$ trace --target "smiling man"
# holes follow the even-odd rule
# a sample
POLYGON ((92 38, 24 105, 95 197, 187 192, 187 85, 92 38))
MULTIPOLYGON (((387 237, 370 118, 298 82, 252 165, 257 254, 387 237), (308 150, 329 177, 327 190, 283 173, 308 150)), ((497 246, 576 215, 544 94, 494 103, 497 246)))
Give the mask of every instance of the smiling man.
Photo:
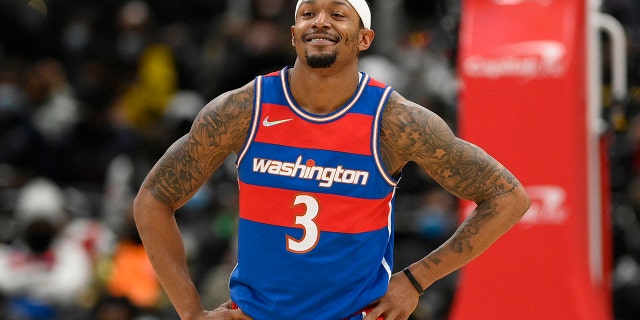
POLYGON ((189 133, 175 142, 151 170, 140 189, 134 204, 136 223, 150 259, 163 286, 181 319, 324 319, 331 320, 354 319, 407 319, 416 307, 419 298, 431 284, 461 267, 479 255, 517 222, 528 209, 529 199, 519 181, 503 166, 480 148, 455 136, 443 120, 426 108, 407 100, 391 88, 357 69, 359 53, 369 48, 374 38, 369 7, 365 0, 299 0, 291 33, 297 58, 293 66, 258 77, 243 87, 220 95, 207 104, 195 119, 189 133), (238 262, 229 279, 231 301, 210 312, 203 305, 188 272, 182 240, 174 215, 176 210, 186 203, 231 153, 237 154, 239 197, 238 262), (477 202, 477 207, 442 246, 399 272, 393 273, 393 228, 395 191, 404 166, 412 160, 444 188, 456 196, 477 202))

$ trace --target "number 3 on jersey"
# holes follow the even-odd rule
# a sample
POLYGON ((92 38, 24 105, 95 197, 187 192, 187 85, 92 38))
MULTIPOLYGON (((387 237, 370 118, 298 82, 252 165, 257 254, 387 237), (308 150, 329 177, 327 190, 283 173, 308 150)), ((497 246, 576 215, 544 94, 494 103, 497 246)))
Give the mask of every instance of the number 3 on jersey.
POLYGON ((300 239, 296 239, 288 235, 286 236, 287 240, 287 250, 294 253, 306 253, 313 249, 317 243, 319 238, 319 232, 318 227, 315 221, 319 211, 319 205, 316 199, 309 195, 297 195, 292 206, 305 205, 305 212, 301 215, 296 216, 295 223, 303 229, 303 234, 300 239))

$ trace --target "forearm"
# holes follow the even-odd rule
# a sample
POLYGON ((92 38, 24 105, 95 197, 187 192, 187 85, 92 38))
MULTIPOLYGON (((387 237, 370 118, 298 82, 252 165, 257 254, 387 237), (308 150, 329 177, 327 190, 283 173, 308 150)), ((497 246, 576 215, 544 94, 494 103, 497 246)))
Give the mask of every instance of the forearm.
POLYGON ((181 235, 175 219, 173 210, 155 200, 151 194, 141 190, 134 204, 134 213, 135 221, 147 254, 161 284, 180 317, 182 320, 190 319, 200 312, 203 308, 198 292, 190 277, 188 269, 184 247, 181 235))
POLYGON ((529 207, 529 200, 522 187, 518 187, 513 193, 486 200, 478 205, 476 209, 464 221, 450 238, 438 248, 410 266, 410 270, 425 289, 436 281, 459 269, 477 257, 493 244, 499 238, 516 224, 529 207))

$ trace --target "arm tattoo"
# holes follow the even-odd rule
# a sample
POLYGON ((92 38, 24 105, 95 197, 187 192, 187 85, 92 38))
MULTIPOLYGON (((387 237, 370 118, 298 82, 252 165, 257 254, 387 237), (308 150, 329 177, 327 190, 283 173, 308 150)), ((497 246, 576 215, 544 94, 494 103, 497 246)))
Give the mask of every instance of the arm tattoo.
POLYGON ((469 216, 461 225, 456 237, 453 237, 450 246, 451 250, 458 253, 472 252, 474 248, 471 240, 478 232, 481 225, 495 214, 495 208, 489 203, 486 202, 479 205, 476 209, 476 214, 469 216))
POLYGON ((432 256, 428 256, 418 261, 428 270, 429 270, 432 268, 430 264, 427 261, 434 265, 438 265, 443 261, 434 255, 432 256))
POLYGON ((216 98, 201 111, 194 121, 189 133, 178 140, 169 148, 149 174, 145 184, 157 200, 170 205, 179 206, 189 199, 224 161, 231 152, 239 150, 246 137, 251 119, 253 100, 253 86, 247 86, 242 89, 216 98))
POLYGON ((192 166, 196 161, 191 153, 192 147, 183 147, 186 142, 183 137, 173 145, 168 151, 148 177, 148 185, 155 198, 166 204, 172 203, 180 200, 185 191, 192 189, 197 180, 197 177, 202 175, 200 168, 192 166))

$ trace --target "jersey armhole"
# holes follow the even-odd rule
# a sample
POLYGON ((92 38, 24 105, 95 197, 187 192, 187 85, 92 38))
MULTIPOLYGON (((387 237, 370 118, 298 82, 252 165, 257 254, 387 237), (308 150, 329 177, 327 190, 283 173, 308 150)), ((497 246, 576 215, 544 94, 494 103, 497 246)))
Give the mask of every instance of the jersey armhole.
POLYGON ((382 117, 383 112, 386 106, 393 89, 391 86, 387 86, 384 91, 380 99, 376 112, 373 129, 372 135, 373 137, 371 146, 377 168, 379 172, 388 184, 395 187, 399 181, 399 177, 397 180, 386 168, 382 160, 381 150, 380 143, 380 136, 382 117))
POLYGON ((252 115, 252 119, 250 125, 250 129, 245 142, 243 146, 240 151, 236 160, 236 168, 238 168, 253 140, 256 134, 259 123, 261 108, 262 91, 263 83, 263 76, 257 76, 254 81, 254 98, 252 115))

